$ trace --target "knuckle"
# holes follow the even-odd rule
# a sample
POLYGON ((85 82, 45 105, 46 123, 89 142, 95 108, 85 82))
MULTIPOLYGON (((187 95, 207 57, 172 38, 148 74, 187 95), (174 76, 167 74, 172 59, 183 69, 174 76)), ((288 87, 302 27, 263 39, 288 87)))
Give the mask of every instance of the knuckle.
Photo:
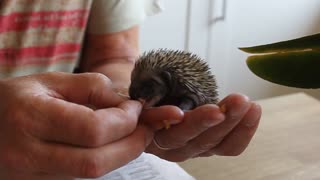
POLYGON ((106 76, 100 73, 92 73, 90 74, 91 76, 90 80, 93 80, 94 84, 95 83, 99 82, 97 83, 105 85, 109 85, 111 84, 111 80, 106 76))
POLYGON ((121 109, 115 109, 115 111, 114 112, 118 119, 122 120, 123 121, 124 119, 126 126, 124 127, 129 128, 125 130, 129 131, 133 131, 136 127, 138 119, 137 117, 132 115, 128 114, 129 113, 121 109))
POLYGON ((83 159, 80 165, 80 174, 82 177, 89 178, 97 178, 103 175, 104 175, 104 173, 102 165, 101 158, 97 155, 92 154, 92 155, 89 156, 91 157, 87 157, 83 159))
POLYGON ((202 151, 207 151, 217 146, 223 141, 223 137, 216 137, 216 139, 214 140, 209 141, 209 142, 207 141, 203 142, 205 141, 201 141, 196 144, 196 147, 202 151))
POLYGON ((104 141, 104 133, 105 129, 104 128, 99 122, 100 121, 94 121, 88 126, 86 126, 83 132, 84 140, 85 141, 87 146, 94 147, 98 147, 104 144, 103 139, 104 141))
POLYGON ((215 143, 202 143, 204 144, 199 144, 198 147, 199 151, 203 152, 207 151, 212 148, 217 144, 215 143))
POLYGON ((243 151, 243 149, 231 148, 229 149, 224 150, 218 154, 221 154, 219 155, 228 156, 239 156, 243 151))
POLYGON ((214 151, 207 151, 209 152, 205 152, 199 155, 198 157, 210 157, 216 154, 215 153, 214 151))
POLYGON ((228 152, 227 151, 226 156, 239 156, 243 151, 244 150, 239 151, 241 150, 233 150, 228 152))
POLYGON ((183 162, 189 159, 190 158, 182 153, 178 153, 180 154, 174 154, 176 155, 165 158, 169 161, 174 162, 183 162))
POLYGON ((159 146, 166 148, 175 149, 180 148, 185 146, 187 144, 183 141, 179 140, 172 140, 175 138, 157 138, 157 139, 156 143, 157 142, 159 146))
POLYGON ((88 98, 90 100, 88 101, 92 103, 95 105, 101 104, 102 102, 101 100, 105 98, 107 93, 112 90, 112 83, 110 79, 106 76, 100 73, 89 73, 86 80, 87 80, 87 84, 89 84, 89 86, 92 86, 91 92, 88 98))

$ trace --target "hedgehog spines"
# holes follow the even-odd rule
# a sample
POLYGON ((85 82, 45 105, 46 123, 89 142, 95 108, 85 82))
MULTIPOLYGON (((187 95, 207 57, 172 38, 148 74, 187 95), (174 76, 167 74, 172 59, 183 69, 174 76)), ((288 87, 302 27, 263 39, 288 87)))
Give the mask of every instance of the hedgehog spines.
POLYGON ((217 91, 217 86, 216 82, 215 77, 211 72, 211 70, 207 62, 205 61, 197 55, 192 53, 180 50, 160 49, 156 50, 152 50, 148 52, 143 53, 138 59, 135 65, 135 69, 147 71, 152 71, 156 72, 167 71, 173 74, 178 81, 191 91, 204 99, 203 101, 211 103, 216 103, 218 94, 217 91))

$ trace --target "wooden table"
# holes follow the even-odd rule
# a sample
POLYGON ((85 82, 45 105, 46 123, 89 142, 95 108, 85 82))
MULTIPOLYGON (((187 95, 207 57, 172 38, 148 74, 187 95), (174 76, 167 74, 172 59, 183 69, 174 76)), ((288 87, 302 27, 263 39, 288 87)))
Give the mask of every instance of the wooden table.
POLYGON ((263 107, 263 113, 260 126, 255 136, 247 150, 241 155, 237 157, 221 157, 201 158, 188 161, 180 164, 183 168, 199 180, 320 180, 320 102, 312 97, 302 93, 298 93, 259 101, 257 102, 263 107))

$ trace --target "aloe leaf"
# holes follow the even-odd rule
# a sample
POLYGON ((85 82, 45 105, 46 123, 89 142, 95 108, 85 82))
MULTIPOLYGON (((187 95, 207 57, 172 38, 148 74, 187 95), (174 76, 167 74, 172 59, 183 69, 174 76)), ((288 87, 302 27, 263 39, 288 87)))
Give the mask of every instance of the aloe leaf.
POLYGON ((249 56, 247 60, 247 64, 250 70, 259 77, 268 81, 278 84, 292 87, 303 88, 320 88, 320 50, 305 51, 289 52, 270 54, 249 56))

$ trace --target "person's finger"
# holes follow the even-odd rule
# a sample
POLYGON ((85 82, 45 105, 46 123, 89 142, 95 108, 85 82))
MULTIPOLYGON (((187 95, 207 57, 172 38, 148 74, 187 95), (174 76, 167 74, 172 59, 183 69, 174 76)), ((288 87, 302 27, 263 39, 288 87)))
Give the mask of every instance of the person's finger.
POLYGON ((204 152, 214 147, 222 141, 239 123, 246 114, 251 107, 251 103, 247 97, 239 94, 232 94, 223 100, 220 105, 221 107, 225 107, 226 111, 225 113, 226 117, 225 121, 211 128, 197 137, 190 141, 186 147, 182 150, 184 154, 192 155, 192 157, 196 153, 204 152))
POLYGON ((261 107, 257 104, 253 103, 249 111, 247 112, 245 116, 236 128, 216 147, 210 150, 205 153, 198 155, 200 156, 204 156, 208 155, 213 154, 224 156, 233 156, 240 155, 247 147, 255 133, 257 129, 261 115, 261 107))
POLYGON ((161 131, 156 134, 155 139, 160 146, 170 149, 178 148, 184 146, 187 142, 196 137, 211 127, 216 125, 223 121, 225 117, 223 113, 220 110, 218 106, 214 105, 206 105, 199 107, 194 110, 185 113, 185 117, 182 123, 172 127, 170 129, 161 131))
POLYGON ((120 140, 98 148, 83 148, 61 144, 49 143, 43 144, 35 150, 37 157, 34 161, 43 172, 55 174, 57 173, 70 176, 82 178, 96 178, 105 174, 124 165, 138 157, 143 152, 145 148, 150 142, 153 136, 153 132, 149 129, 143 126, 138 126, 136 130, 130 135, 120 140))
POLYGON ((149 126, 155 130, 159 130, 165 128, 165 123, 167 123, 171 125, 181 123, 183 119, 183 116, 184 114, 182 110, 175 106, 162 106, 158 107, 152 108, 142 110, 142 112, 139 119, 140 122, 145 124, 149 126))
POLYGON ((113 90, 111 80, 103 74, 97 73, 84 73, 78 74, 60 73, 57 72, 53 73, 46 73, 41 75, 44 82, 43 82, 52 93, 48 95, 79 104, 87 104, 92 105, 97 108, 103 108, 116 106, 125 100, 124 98, 120 96, 113 90))
POLYGON ((96 147, 119 139, 131 133, 136 127, 142 106, 138 101, 125 101, 115 108, 102 109, 94 111, 84 106, 66 102, 62 100, 48 97, 49 99, 44 98, 35 109, 38 112, 46 112, 46 114, 38 113, 38 115, 42 117, 36 117, 43 119, 34 128, 32 132, 41 139, 49 141, 53 141, 89 147, 96 147))
MULTIPOLYGON (((185 146, 181 146, 180 148, 169 150, 162 155, 174 161, 182 161, 201 153, 206 152, 211 149, 217 145, 223 140, 225 136, 229 134, 231 130, 235 128, 236 126, 242 119, 248 111, 251 106, 251 104, 248 99, 248 98, 242 95, 238 94, 232 94, 223 100, 220 105, 226 109, 225 116, 225 120, 215 126, 214 126, 202 133, 198 136, 188 142, 185 146)), ((174 139, 170 141, 176 141, 174 139)), ((163 147, 167 147, 160 144, 163 147)))

